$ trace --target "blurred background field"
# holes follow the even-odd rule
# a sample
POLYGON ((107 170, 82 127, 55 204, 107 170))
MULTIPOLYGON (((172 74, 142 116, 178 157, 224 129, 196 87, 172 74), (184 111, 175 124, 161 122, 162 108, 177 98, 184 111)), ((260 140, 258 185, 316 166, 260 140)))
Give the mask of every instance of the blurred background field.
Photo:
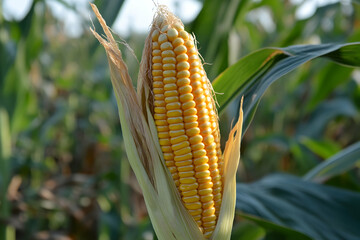
MULTIPOLYGON (((129 165, 124 148, 114 95, 111 85, 105 51, 91 34, 88 28, 94 25, 97 31, 101 31, 87 1, 55 0, 1 0, 0 5, 0 239, 5 236, 9 239, 156 239, 147 215, 140 189, 129 165)), ((262 99, 252 123, 244 136, 242 146, 242 161, 238 177, 239 182, 253 182, 271 173, 284 172, 302 176, 319 163, 360 140, 360 70, 339 65, 323 59, 316 59, 284 77, 270 87, 262 99)), ((248 54, 263 47, 282 47, 299 44, 339 43, 360 41, 360 5, 359 1, 257 0, 185 0, 163 1, 186 23, 186 29, 196 35, 200 52, 205 60, 208 75, 211 81, 229 66, 248 54)), ((127 0, 123 1, 95 0, 96 5, 118 37, 119 42, 126 41, 134 52, 119 44, 129 68, 131 76, 136 79, 141 54, 148 27, 155 9, 151 0, 127 0)), ((352 170, 328 179, 325 184, 360 192, 360 173, 358 164, 352 170)), ((238 101, 234 101, 220 118, 223 147, 238 107, 238 101)), ((251 224, 237 217, 234 226, 234 239, 247 239, 242 234, 246 228, 251 235, 251 224)))

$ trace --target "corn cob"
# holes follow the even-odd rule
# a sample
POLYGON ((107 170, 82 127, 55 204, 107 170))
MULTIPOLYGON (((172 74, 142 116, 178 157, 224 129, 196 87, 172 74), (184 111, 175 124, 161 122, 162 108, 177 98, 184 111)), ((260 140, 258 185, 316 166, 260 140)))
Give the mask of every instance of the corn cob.
POLYGON ((169 170, 182 197, 182 201, 206 238, 210 237, 215 228, 222 200, 222 155, 220 147, 220 138, 217 115, 212 96, 210 84, 205 72, 192 36, 185 31, 181 22, 170 23, 164 20, 157 22, 151 36, 152 40, 152 69, 153 108, 155 123, 157 128, 159 141, 166 165, 169 170))

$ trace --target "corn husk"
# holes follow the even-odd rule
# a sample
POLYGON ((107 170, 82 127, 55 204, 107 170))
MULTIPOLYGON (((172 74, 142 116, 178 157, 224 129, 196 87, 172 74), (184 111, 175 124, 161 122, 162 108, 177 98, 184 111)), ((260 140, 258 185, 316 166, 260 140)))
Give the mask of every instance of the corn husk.
MULTIPOLYGON (((152 224, 158 238, 166 240, 177 239, 192 239, 200 240, 204 238, 197 225, 182 203, 180 196, 171 176, 164 163, 163 155, 158 140, 157 132, 150 104, 152 98, 151 89, 151 35, 146 39, 138 79, 138 90, 134 89, 127 67, 109 28, 93 3, 91 5, 106 35, 106 39, 101 37, 94 29, 90 29, 94 35, 105 48, 109 64, 112 83, 117 101, 119 114, 126 152, 131 166, 140 185, 152 224)), ((240 157, 240 149, 242 118, 242 111, 240 107, 239 119, 232 130, 224 152, 224 185, 222 205, 217 225, 211 239, 218 239, 225 240, 230 238, 235 209, 236 189, 236 171, 240 157)), ((164 7, 159 7, 151 30, 156 26, 155 22, 165 18, 169 21, 181 21, 172 14, 164 7)))

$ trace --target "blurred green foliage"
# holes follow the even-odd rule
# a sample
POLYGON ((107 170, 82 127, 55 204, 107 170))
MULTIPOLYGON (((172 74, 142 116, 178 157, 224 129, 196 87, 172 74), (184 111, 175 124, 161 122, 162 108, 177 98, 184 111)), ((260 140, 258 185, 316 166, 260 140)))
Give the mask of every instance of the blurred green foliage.
MULTIPOLYGON (((0 213, 0 239, 138 239, 151 239, 155 238, 137 182, 130 168, 124 151, 114 95, 111 86, 105 53, 88 30, 92 24, 88 18, 83 21, 84 31, 79 37, 69 37, 64 30, 63 22, 55 18, 45 0, 34 0, 26 16, 18 21, 5 19, 0 9, 0 213)), ((285 172, 301 176, 326 159, 360 140, 360 70, 318 59, 306 64, 282 78, 271 86, 263 97, 252 123, 243 138, 242 151, 242 161, 239 177, 240 182, 252 182, 274 172, 285 172)), ((186 27, 197 36, 200 52, 207 62, 206 69, 211 80, 247 54, 264 47, 285 47, 289 45, 360 41, 360 5, 356 2, 345 1, 328 4, 317 8, 315 13, 306 19, 296 19, 296 12, 300 7, 291 1, 205 0, 198 16, 186 27)), ((325 184, 360 192, 360 176, 358 161, 356 167, 350 167, 326 180, 325 184)), ((247 218, 237 216, 234 227, 234 239, 263 239, 266 234, 261 224, 257 225, 247 218)), ((94 0, 110 26, 114 22, 124 1, 94 0)), ((222 136, 227 136, 238 107, 237 100, 229 105, 221 116, 220 123, 222 136)), ((146 35, 132 32, 129 36, 121 36, 135 51, 139 60, 146 35)), ((132 76, 136 80, 139 63, 125 45, 119 44, 132 76)), ((79 11, 66 1, 56 0, 73 11, 79 11)), ((277 239, 276 234, 268 233, 268 239, 277 239)), ((94 20, 96 30, 100 29, 94 20)))

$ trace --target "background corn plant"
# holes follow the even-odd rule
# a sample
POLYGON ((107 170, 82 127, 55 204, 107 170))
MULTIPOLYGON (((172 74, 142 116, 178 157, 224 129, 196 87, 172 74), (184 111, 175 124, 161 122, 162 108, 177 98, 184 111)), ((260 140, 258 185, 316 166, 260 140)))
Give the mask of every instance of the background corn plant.
MULTIPOLYGON (((227 135, 238 108, 236 98, 245 94, 245 127, 242 148, 242 159, 238 180, 237 214, 232 239, 356 239, 360 234, 358 227, 360 221, 358 204, 360 200, 359 160, 360 156, 360 71, 360 46, 360 4, 356 1, 343 1, 323 4, 308 18, 298 20, 295 16, 303 1, 293 1, 205 0, 197 17, 187 25, 188 30, 196 34, 201 54, 209 64, 206 69, 211 81, 221 74, 214 82, 215 91, 225 93, 218 96, 222 136, 227 135), (317 46, 290 46, 309 43, 324 44, 317 46), (265 17, 266 23, 259 16, 265 17)), ((53 16, 45 0, 34 0, 25 17, 17 21, 4 18, 4 8, 0 9, 0 239, 153 239, 153 234, 140 191, 126 158, 105 53, 87 29, 92 23, 84 16, 82 26, 86 30, 77 37, 69 37, 64 31, 63 23, 53 16)), ((103 1, 94 1, 110 26, 116 20, 124 1, 103 1)), ((145 35, 133 32, 126 39, 140 59, 145 35)), ((138 63, 130 51, 120 44, 134 80, 137 72, 138 63)), ((66 0, 57 2, 80 14, 80 10, 66 0)))

